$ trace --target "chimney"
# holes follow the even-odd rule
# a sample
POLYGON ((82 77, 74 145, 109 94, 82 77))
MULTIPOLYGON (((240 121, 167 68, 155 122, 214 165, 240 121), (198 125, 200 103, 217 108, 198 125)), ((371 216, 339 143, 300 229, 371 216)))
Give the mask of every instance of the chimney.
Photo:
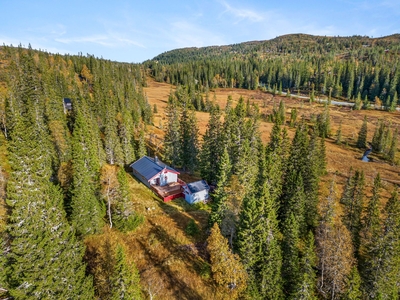
POLYGON ((154 161, 157 165, 159 161, 158 162, 158 157, 156 156, 154 157, 154 161))

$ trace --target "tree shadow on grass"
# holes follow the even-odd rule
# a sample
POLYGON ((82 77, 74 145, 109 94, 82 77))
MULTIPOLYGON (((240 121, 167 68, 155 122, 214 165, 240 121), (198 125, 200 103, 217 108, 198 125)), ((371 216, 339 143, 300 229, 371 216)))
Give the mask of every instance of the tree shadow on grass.
MULTIPOLYGON (((204 295, 199 294, 199 292, 189 286, 181 279, 183 274, 179 273, 179 267, 175 264, 178 262, 183 263, 184 267, 195 272, 199 276, 193 276, 198 279, 207 264, 208 263, 190 249, 180 243, 165 230, 162 226, 150 221, 151 229, 149 233, 153 240, 152 242, 141 239, 139 242, 145 251, 146 260, 153 263, 149 268, 154 268, 158 270, 158 274, 163 277, 163 282, 168 289, 174 293, 174 298, 179 299, 204 299, 204 295), (157 243, 165 249, 168 249, 170 254, 168 256, 160 257, 157 254, 157 249, 151 250, 148 243, 157 243)), ((146 272, 148 268, 142 271, 146 272)))

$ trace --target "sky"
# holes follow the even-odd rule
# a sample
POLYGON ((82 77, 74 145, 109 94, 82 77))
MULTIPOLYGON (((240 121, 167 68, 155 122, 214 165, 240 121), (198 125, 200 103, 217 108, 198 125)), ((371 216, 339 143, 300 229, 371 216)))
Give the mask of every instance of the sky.
POLYGON ((27 46, 53 53, 76 55, 80 53, 119 62, 140 63, 164 52, 179 48, 234 44, 257 40, 268 40, 285 34, 300 33, 329 36, 346 36, 359 35, 373 37, 379 37, 400 33, 400 0, 249 0, 245 1, 233 0, 120 0, 107 1, 103 0, 67 0, 0 0, 0 8, 2 12, 0 19, 0 45, 27 46))

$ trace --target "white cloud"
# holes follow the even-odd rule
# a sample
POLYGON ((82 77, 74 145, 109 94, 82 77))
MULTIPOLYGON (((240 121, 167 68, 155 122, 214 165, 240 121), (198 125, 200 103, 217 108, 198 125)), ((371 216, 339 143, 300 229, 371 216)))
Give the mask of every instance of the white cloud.
POLYGON ((223 0, 221 0, 220 2, 224 7, 225 5, 225 9, 224 13, 228 13, 232 15, 236 18, 237 18, 236 22, 239 22, 245 19, 246 19, 252 22, 261 22, 266 18, 261 14, 260 14, 255 11, 249 9, 232 7, 230 4, 223 0))
POLYGON ((219 36, 214 33, 186 21, 177 21, 170 24, 171 26, 170 30, 163 30, 162 36, 167 40, 173 42, 175 47, 180 47, 178 48, 187 47, 200 47, 212 45, 222 45, 226 42, 219 36))
POLYGON ((113 32, 109 32, 105 34, 98 34, 87 36, 76 37, 66 38, 56 38, 55 41, 66 44, 83 43, 88 43, 97 44, 106 47, 114 48, 129 45, 131 45, 143 48, 145 47, 142 44, 113 32))

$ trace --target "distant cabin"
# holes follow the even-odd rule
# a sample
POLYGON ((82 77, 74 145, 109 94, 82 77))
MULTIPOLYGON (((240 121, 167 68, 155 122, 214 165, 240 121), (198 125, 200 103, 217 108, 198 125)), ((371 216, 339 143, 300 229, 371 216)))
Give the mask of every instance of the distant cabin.
POLYGON ((64 113, 68 113, 67 112, 72 110, 72 102, 70 98, 63 98, 64 113))
POLYGON ((144 184, 149 187, 152 185, 164 186, 170 183, 178 182, 178 176, 179 172, 160 161, 157 157, 153 158, 146 156, 144 156, 138 160, 131 165, 133 172, 134 176, 138 178, 144 184))
POLYGON ((202 180, 191 183, 189 183, 185 186, 183 186, 185 200, 190 204, 207 201, 209 198, 209 194, 210 188, 206 181, 205 180, 202 180))

